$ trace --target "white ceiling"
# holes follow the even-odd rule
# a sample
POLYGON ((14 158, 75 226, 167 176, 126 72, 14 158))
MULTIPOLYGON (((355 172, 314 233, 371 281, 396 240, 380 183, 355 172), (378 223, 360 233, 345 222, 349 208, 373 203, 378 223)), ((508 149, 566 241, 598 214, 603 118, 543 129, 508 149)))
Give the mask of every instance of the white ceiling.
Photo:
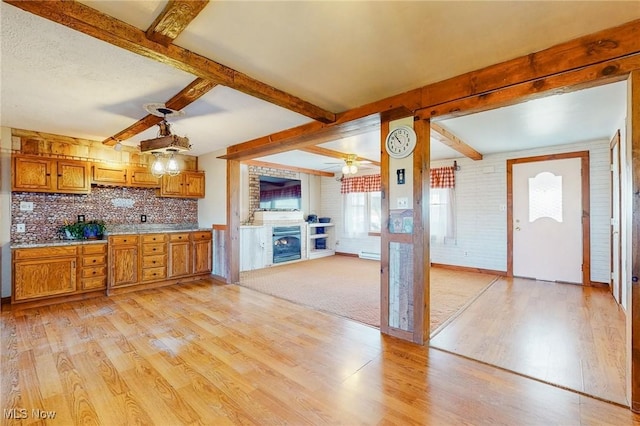
MULTIPOLYGON (((336 113, 456 75, 546 48, 552 45, 640 18, 639 1, 615 2, 615 8, 609 1, 561 2, 486 2, 482 1, 462 2, 341 2, 211 1, 174 43, 336 113)), ((103 141, 146 115, 142 104, 166 101, 196 78, 188 73, 137 55, 23 11, 5 3, 0 3, 1 46, 0 125, 103 141)), ((532 121, 534 102, 515 107, 441 122, 482 153, 513 148, 516 134, 519 148, 542 143, 558 143, 559 139, 537 133, 543 128, 552 134, 590 139, 602 138, 622 115, 609 114, 624 108, 623 85, 594 95, 596 103, 580 98, 542 108, 549 114, 532 121), (562 132, 551 132, 552 121, 567 114, 567 121, 559 124, 562 132), (495 136, 498 124, 510 133, 505 140, 495 136)), ((174 120, 173 132, 190 138, 196 156, 312 121, 308 118, 220 85, 184 109, 185 116, 174 120)), ((93 1, 81 2, 144 30, 164 8, 166 1, 93 1)), ((332 149, 374 159, 379 158, 379 137, 376 133, 321 145, 332 149)), ((322 169, 336 159, 295 153, 294 165, 322 169)), ((125 142, 131 146, 158 134, 155 127, 125 142)), ((443 146, 434 146, 433 157, 453 158, 455 154, 443 146)))

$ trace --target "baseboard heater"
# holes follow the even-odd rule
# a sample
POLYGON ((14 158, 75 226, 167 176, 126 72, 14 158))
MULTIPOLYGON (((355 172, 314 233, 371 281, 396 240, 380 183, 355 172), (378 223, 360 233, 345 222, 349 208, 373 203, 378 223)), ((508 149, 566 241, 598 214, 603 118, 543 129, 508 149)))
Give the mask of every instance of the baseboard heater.
POLYGON ((380 261, 380 253, 377 253, 363 250, 359 252, 358 257, 363 259, 376 260, 380 261))

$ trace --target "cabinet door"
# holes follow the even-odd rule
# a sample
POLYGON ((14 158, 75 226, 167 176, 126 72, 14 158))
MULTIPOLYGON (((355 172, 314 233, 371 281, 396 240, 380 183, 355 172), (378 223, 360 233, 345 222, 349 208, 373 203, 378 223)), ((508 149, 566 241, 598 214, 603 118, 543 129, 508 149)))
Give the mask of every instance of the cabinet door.
POLYGON ((116 246, 112 247, 112 254, 111 258, 113 263, 111 280, 114 287, 123 285, 134 284, 138 282, 138 246, 128 245, 123 246, 116 246))
POLYGON ((191 243, 188 238, 184 241, 171 241, 169 245, 169 278, 173 278, 191 274, 191 243))
POLYGON ((188 197, 200 198, 204 198, 205 194, 205 176, 203 172, 184 172, 184 182, 185 184, 184 195, 188 197))
POLYGON ((193 274, 210 273, 212 270, 212 243, 211 238, 207 240, 195 240, 193 243, 193 274))
POLYGON ((183 197, 183 174, 180 174, 176 176, 171 176, 165 175, 162 177, 160 193, 161 196, 178 197, 183 197))
POLYGON ((130 186, 138 187, 159 188, 160 186, 160 178, 153 176, 149 169, 143 166, 130 166, 129 171, 130 180, 129 182, 130 186))
POLYGON ((90 170, 88 163, 80 161, 68 160, 57 160, 57 190, 61 192, 70 193, 84 193, 88 194, 90 191, 90 178, 89 174, 90 170))
POLYGON ((95 183, 109 185, 127 185, 127 169, 122 165, 114 165, 95 163, 93 166, 92 181, 95 183))
POLYGON ((66 257, 47 259, 39 259, 14 262, 14 279, 13 300, 17 302, 37 298, 72 293, 76 291, 76 256, 71 257, 66 257))
POLYGON ((51 159, 38 157, 14 157, 14 163, 12 185, 12 191, 24 191, 47 192, 52 191, 52 176, 54 163, 51 159))

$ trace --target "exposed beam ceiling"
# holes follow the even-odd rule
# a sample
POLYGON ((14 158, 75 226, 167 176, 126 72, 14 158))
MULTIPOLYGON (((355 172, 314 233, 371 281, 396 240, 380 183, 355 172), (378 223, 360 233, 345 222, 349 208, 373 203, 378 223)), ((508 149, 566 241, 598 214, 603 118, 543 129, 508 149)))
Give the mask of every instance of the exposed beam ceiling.
POLYGON ((208 4, 209 0, 169 0, 161 14, 159 14, 151 26, 147 29, 146 34, 148 39, 166 46, 170 45, 173 41, 201 11, 208 4))
POLYGON ((433 138, 471 159, 476 160, 482 160, 483 156, 478 152, 454 134, 437 123, 431 122, 431 129, 435 132, 431 134, 433 138))
MULTIPOLYGON (((301 148, 301 150, 307 152, 328 157, 339 159, 344 161, 350 153, 346 153, 325 148, 317 146, 309 146, 301 148)), ((362 157, 356 155, 355 161, 368 162, 375 165, 380 166, 380 162, 362 157)))
POLYGON ((194 75, 237 90, 314 119, 324 123, 330 123, 336 120, 335 114, 276 88, 254 79, 240 72, 183 48, 172 44, 165 46, 148 39, 145 32, 135 27, 75 1, 64 1, 58 0, 38 1, 3 0, 21 9, 140 55, 158 61, 194 75))
MULTIPOLYGON (((217 84, 211 81, 205 80, 201 78, 197 78, 191 83, 165 103, 165 107, 175 110, 180 110, 194 101, 215 87, 217 84)), ((127 128, 103 141, 103 144, 110 145, 114 145, 119 141, 125 140, 130 138, 161 122, 164 118, 149 114, 127 128)))

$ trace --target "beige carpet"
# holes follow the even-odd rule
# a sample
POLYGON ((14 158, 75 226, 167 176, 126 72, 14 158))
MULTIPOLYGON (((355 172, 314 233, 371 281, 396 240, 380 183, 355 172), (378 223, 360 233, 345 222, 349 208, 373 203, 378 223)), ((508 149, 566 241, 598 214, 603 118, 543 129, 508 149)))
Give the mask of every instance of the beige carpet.
MULTIPOLYGON (((244 272, 240 274, 240 285, 319 310, 342 316, 374 326, 380 327, 380 262, 344 256, 332 256, 318 259, 244 272)), ((461 308, 474 299, 477 295, 497 278, 493 275, 452 270, 441 268, 431 268, 431 331, 436 329, 461 308)))

